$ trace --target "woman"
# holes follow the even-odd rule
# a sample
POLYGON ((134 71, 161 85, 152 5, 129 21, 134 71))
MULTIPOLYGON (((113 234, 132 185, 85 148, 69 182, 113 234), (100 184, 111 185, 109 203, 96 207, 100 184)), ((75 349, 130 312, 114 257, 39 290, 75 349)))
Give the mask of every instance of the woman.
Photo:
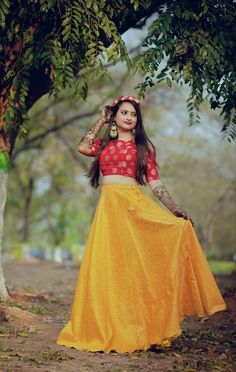
POLYGON ((172 340, 182 333, 180 323, 185 316, 195 315, 202 317, 226 309, 226 305, 215 281, 194 231, 193 222, 187 212, 175 204, 160 178, 156 161, 155 149, 145 132, 142 121, 140 102, 136 97, 124 96, 116 99, 111 106, 103 108, 101 117, 80 141, 77 146, 79 152, 85 155, 95 157, 89 171, 90 183, 95 188, 99 187, 100 171, 103 175, 100 195, 80 269, 70 319, 58 336, 57 344, 75 348, 80 350, 109 352, 113 350, 120 353, 146 349, 157 346, 170 346, 172 340), (151 198, 142 192, 140 185, 147 182, 153 193, 172 213, 163 209, 151 198), (104 124, 108 123, 107 129, 102 139, 95 139, 104 124))

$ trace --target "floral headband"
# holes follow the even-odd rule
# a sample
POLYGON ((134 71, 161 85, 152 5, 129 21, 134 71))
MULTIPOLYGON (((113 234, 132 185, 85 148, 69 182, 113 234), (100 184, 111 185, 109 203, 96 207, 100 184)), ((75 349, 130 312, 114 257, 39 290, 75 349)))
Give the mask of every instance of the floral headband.
POLYGON ((128 100, 136 102, 139 106, 140 108, 141 106, 141 101, 136 98, 138 97, 134 96, 120 96, 118 97, 112 102, 112 106, 115 106, 119 101, 123 101, 128 100))

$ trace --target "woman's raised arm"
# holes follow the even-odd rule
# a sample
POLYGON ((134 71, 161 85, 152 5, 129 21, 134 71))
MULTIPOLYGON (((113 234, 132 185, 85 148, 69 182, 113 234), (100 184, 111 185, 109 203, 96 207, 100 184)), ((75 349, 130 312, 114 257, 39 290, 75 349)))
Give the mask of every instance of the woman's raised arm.
POLYGON ((105 106, 103 109, 100 117, 90 130, 88 131, 76 145, 76 149, 83 154, 88 155, 90 155, 93 150, 92 145, 93 147, 93 143, 99 132, 105 123, 109 121, 107 116, 109 112, 109 109, 105 106))

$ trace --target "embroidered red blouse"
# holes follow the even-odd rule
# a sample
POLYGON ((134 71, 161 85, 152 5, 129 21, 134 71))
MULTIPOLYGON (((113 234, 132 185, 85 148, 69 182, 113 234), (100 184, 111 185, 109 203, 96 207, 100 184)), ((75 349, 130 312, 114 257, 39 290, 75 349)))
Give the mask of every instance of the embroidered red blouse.
MULTIPOLYGON (((135 179, 136 169, 136 155, 137 151, 135 142, 133 139, 128 141, 115 139, 110 141, 106 147, 101 151, 99 158, 99 163, 100 169, 103 175, 122 175, 131 177, 135 179)), ((155 163, 154 152, 155 151, 151 150, 151 158, 147 152, 146 156, 147 170, 145 175, 147 182, 160 179, 157 167, 155 163)), ((101 143, 101 139, 93 141, 92 150, 88 156, 95 156, 98 150, 101 143)))

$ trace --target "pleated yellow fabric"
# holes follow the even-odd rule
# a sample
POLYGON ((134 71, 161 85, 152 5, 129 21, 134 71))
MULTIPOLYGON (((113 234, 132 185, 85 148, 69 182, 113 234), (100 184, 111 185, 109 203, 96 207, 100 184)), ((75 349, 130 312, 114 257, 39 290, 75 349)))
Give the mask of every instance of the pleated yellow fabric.
POLYGON ((143 192, 140 186, 119 184, 101 185, 99 200, 95 213, 80 269, 69 321, 60 332, 57 340, 57 344, 75 348, 80 350, 109 352, 113 350, 120 353, 138 350, 146 350, 153 344, 165 346, 170 346, 172 341, 182 333, 180 323, 185 316, 195 315, 202 317, 226 309, 226 305, 217 285, 190 221, 175 216, 162 208, 151 198, 143 192))

